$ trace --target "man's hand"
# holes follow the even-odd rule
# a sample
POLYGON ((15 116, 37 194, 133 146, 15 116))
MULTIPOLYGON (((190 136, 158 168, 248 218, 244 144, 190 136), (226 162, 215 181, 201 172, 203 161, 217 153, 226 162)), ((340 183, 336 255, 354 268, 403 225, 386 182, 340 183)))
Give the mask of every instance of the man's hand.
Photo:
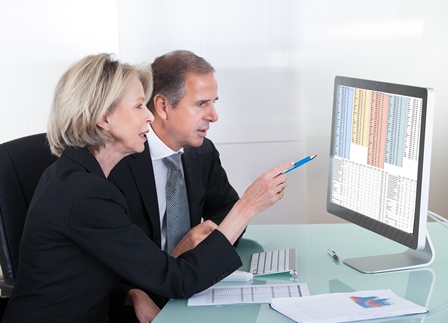
POLYGON ((161 311, 158 307, 144 291, 137 289, 131 289, 128 293, 126 298, 125 305, 132 305, 138 319, 140 323, 145 323, 152 322, 157 315, 161 311))
POLYGON ((218 227, 212 220, 207 220, 190 229, 187 233, 171 253, 171 256, 176 257, 176 258, 183 253, 194 248, 208 236, 212 232, 218 227))

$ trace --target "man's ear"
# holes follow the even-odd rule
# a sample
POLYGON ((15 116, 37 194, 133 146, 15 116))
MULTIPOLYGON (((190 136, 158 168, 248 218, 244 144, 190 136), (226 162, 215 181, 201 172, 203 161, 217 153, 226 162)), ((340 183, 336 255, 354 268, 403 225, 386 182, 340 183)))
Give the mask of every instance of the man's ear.
POLYGON ((167 119, 167 114, 168 102, 167 98, 160 94, 158 94, 154 96, 153 101, 156 114, 161 118, 165 120, 167 119))

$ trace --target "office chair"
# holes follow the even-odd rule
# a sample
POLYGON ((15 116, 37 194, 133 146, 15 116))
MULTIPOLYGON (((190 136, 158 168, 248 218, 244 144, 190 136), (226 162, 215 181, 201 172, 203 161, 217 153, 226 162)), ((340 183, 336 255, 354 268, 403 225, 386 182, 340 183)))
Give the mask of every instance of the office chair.
POLYGON ((0 286, 3 296, 3 291, 12 291, 17 273, 19 253, 19 245, 29 205, 39 180, 45 169, 55 161, 57 157, 51 154, 45 133, 42 133, 17 139, 0 144, 0 264, 4 279, 0 279, 0 286))

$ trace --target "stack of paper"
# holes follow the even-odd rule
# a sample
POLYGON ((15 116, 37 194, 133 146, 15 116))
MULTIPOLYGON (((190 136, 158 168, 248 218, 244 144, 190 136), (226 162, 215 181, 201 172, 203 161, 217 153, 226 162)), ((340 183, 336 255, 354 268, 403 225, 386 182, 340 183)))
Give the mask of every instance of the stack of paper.
POLYGON ((297 322, 303 323, 322 322, 349 322, 361 320, 390 317, 413 314, 426 313, 427 309, 397 296, 391 290, 373 290, 369 291, 360 291, 344 293, 323 294, 297 298, 274 298, 271 303, 271 307, 286 316, 297 322))

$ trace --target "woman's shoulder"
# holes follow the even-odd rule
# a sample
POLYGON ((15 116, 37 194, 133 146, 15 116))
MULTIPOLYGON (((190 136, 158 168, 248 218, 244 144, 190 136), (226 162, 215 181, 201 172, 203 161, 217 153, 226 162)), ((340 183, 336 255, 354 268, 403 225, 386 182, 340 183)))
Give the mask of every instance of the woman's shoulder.
POLYGON ((116 199, 121 194, 117 187, 107 180, 95 158, 89 152, 77 151, 73 154, 73 150, 71 153, 63 153, 61 157, 47 169, 43 175, 39 186, 53 190, 59 191, 59 195, 66 195, 74 197, 80 194, 91 194, 91 192, 103 192, 103 194, 113 195, 116 199))

